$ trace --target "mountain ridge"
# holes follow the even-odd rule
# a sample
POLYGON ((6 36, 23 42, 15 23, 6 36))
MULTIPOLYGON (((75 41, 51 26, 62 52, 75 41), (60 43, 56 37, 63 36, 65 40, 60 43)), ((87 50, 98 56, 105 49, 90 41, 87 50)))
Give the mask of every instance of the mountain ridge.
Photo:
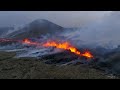
POLYGON ((56 24, 53 23, 47 20, 43 19, 37 19, 33 21, 22 28, 6 36, 6 37, 11 38, 21 39, 22 38, 36 37, 40 37, 38 36, 46 34, 51 34, 64 31, 65 28, 56 24))

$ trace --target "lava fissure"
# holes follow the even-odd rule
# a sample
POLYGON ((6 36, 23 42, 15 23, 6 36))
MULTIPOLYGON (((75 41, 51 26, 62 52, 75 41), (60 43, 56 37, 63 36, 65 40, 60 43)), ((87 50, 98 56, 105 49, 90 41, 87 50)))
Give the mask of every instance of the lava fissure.
POLYGON ((46 41, 48 42, 41 44, 43 43, 33 41, 27 38, 26 39, 19 41, 21 40, 4 39, 0 39, 0 42, 4 42, 13 41, 17 41, 22 43, 23 44, 32 45, 37 46, 50 47, 54 47, 60 49, 67 50, 79 56, 81 56, 85 57, 89 59, 93 58, 93 56, 90 51, 86 51, 83 53, 81 53, 78 49, 73 46, 68 42, 62 42, 50 41, 46 41))
POLYGON ((83 53, 82 53, 78 50, 76 50, 78 49, 73 46, 68 42, 58 43, 54 41, 50 41, 44 44, 43 45, 43 46, 48 47, 53 47, 61 49, 68 50, 71 52, 77 54, 75 55, 83 56, 89 58, 93 58, 93 56, 90 51, 86 51, 83 53))

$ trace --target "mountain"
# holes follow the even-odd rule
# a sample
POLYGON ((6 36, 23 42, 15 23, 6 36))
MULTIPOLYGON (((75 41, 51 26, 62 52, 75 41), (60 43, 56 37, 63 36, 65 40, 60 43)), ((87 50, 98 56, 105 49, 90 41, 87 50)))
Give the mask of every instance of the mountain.
POLYGON ((14 27, 0 27, 0 37, 2 37, 10 31, 15 29, 14 28, 14 27))
POLYGON ((20 39, 34 37, 39 37, 41 35, 47 34, 51 34, 59 32, 61 32, 65 29, 64 28, 51 22, 47 20, 42 19, 38 19, 28 24, 22 28, 6 36, 10 38, 20 39))

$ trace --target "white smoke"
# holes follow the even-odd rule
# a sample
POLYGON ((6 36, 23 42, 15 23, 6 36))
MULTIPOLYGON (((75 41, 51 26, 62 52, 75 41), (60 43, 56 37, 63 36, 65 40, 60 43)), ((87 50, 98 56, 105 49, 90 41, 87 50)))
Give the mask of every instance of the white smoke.
POLYGON ((96 22, 90 24, 85 26, 86 27, 82 27, 81 29, 75 31, 68 34, 68 38, 70 38, 77 41, 81 40, 85 42, 85 44, 93 44, 105 46, 106 45, 110 45, 114 47, 115 46, 120 44, 120 11, 113 11, 115 12, 111 12, 103 17, 103 18, 100 19, 102 20, 96 20, 96 22))

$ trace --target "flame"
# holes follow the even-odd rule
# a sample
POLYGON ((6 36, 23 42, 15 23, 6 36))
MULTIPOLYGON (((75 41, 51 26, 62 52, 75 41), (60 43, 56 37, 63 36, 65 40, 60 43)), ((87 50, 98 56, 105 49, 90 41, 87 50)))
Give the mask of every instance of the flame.
POLYGON ((93 58, 93 54, 92 56, 91 52, 87 51, 81 55, 88 58, 93 58))
MULTIPOLYGON (((27 38, 23 40, 22 41, 21 43, 29 45, 39 46, 48 47, 53 47, 65 50, 68 50, 73 53, 77 55, 85 57, 89 59, 93 58, 93 56, 90 51, 86 51, 83 53, 81 53, 78 49, 73 46, 68 42, 60 42, 62 43, 53 41, 47 41, 46 43, 42 44, 39 42, 34 42, 27 38)), ((16 41, 20 42, 18 40, 4 39, 0 39, 0 42, 15 41, 16 41)))
POLYGON ((27 44, 31 44, 31 41, 30 40, 26 38, 26 39, 23 40, 23 43, 27 44))
POLYGON ((24 39, 22 43, 30 45, 36 45, 34 46, 38 45, 37 46, 41 43, 35 42, 34 42, 30 40, 27 38, 25 39, 24 39))
POLYGON ((44 46, 47 47, 55 47, 60 49, 69 50, 72 52, 73 52, 79 55, 80 53, 81 52, 77 51, 77 49, 73 47, 67 42, 62 43, 58 43, 53 41, 49 42, 46 43, 42 45, 44 46))
POLYGON ((44 44, 43 45, 43 46, 48 47, 53 47, 61 49, 68 50, 73 53, 77 54, 77 55, 86 57, 90 59, 91 58, 93 58, 93 56, 89 51, 85 51, 85 53, 82 53, 79 51, 73 46, 69 43, 68 42, 58 43, 53 41, 49 41, 51 42, 48 42, 44 44))

